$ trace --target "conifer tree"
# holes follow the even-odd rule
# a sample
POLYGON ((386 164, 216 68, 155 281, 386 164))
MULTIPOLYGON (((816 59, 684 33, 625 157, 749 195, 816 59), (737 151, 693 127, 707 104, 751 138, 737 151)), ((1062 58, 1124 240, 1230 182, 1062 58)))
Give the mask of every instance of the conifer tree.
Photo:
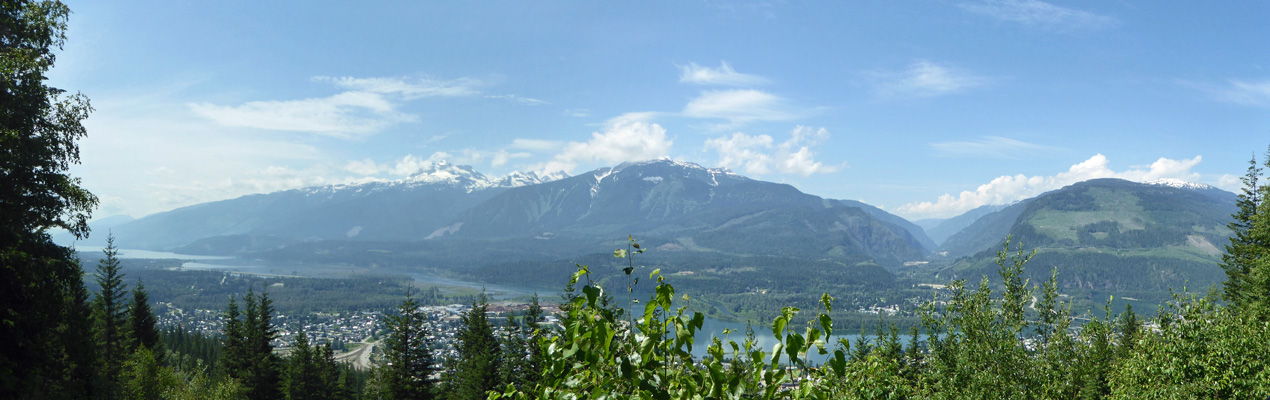
POLYGON ((1228 302, 1252 310, 1261 309, 1270 299, 1270 261, 1270 206, 1266 201, 1270 192, 1270 187, 1261 183, 1263 167, 1270 167, 1270 150, 1263 164, 1258 163, 1255 156, 1250 160, 1248 169, 1242 180, 1244 188, 1238 195, 1237 210, 1228 226, 1232 233, 1230 240, 1222 257, 1221 265, 1227 275, 1223 295, 1228 302))
POLYGON ((221 371, 220 374, 235 377, 247 368, 246 335, 243 329, 240 312, 236 299, 232 295, 223 315, 224 323, 222 345, 222 354, 220 358, 218 367, 221 371))
POLYGON ((128 326, 128 309, 124 299, 126 291, 120 262, 117 257, 118 250, 114 243, 114 235, 107 235, 107 246, 103 251, 106 257, 99 261, 96 274, 97 282, 100 287, 93 304, 94 332, 99 348, 99 371, 101 375, 101 388, 104 399, 114 399, 121 397, 119 378, 123 363, 131 355, 129 342, 126 330, 128 326))
POLYGON ((315 399, 319 398, 318 372, 315 367, 313 350, 309 344, 306 335, 302 329, 297 332, 296 337, 287 361, 287 367, 285 377, 284 390, 287 399, 297 400, 306 399, 315 399))
POLYGON ((249 398, 253 400, 264 400, 281 398, 280 378, 280 361, 278 356, 273 353, 272 341, 276 338, 278 331, 272 324, 273 307, 267 293, 262 293, 258 298, 258 304, 253 301, 253 294, 249 289, 248 298, 247 319, 245 326, 249 358, 250 363, 247 378, 244 384, 248 390, 249 398))
POLYGON ((142 282, 139 280, 133 291, 133 298, 128 310, 132 349, 133 351, 138 347, 145 347, 157 353, 156 346, 160 343, 156 319, 149 305, 148 295, 142 282))
POLYGON ((221 366, 223 373, 238 380, 246 392, 249 399, 261 400, 282 398, 280 363, 278 356, 273 353, 272 341, 277 335, 277 329, 272 324, 273 306, 266 292, 257 298, 252 290, 243 298, 246 305, 244 315, 240 318, 239 308, 232 297, 225 313, 224 348, 221 358, 221 366))
POLYGON ((502 384, 499 375, 501 356, 500 344, 487 317, 488 305, 486 297, 482 292, 469 312, 461 317, 461 326, 456 335, 456 348, 458 355, 450 372, 449 393, 453 398, 466 400, 486 398, 486 393, 491 390, 501 389, 502 384))
POLYGON ((388 397, 395 400, 434 399, 434 383, 431 377, 434 361, 424 323, 426 318, 411 293, 407 293, 407 298, 401 304, 396 315, 386 316, 384 321, 389 334, 383 340, 386 365, 382 367, 382 389, 387 392, 388 397))

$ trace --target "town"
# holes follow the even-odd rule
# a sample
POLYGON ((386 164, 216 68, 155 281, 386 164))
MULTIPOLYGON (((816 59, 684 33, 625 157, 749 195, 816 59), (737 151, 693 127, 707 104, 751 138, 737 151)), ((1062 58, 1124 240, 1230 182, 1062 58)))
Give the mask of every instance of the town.
MULTIPOLYGON (((273 316, 272 322, 278 329, 278 335, 271 343, 276 353, 285 354, 289 352, 297 334, 302 331, 311 343, 329 343, 335 351, 337 360, 349 363, 359 370, 371 369, 375 347, 386 330, 381 310, 360 310, 343 312, 314 312, 306 314, 294 314, 280 313, 273 316)), ((440 360, 450 359, 458 356, 455 350, 455 336, 461 324, 461 317, 472 309, 472 305, 462 304, 421 306, 420 310, 427 316, 426 326, 435 356, 440 360)), ((156 302, 154 309, 159 326, 175 327, 189 333, 197 333, 209 337, 220 337, 224 328, 224 311, 203 309, 185 310, 166 302, 156 302)), ((498 335, 509 334, 507 318, 522 315, 529 309, 529 304, 504 301, 488 304, 486 314, 498 335)), ((561 309, 555 304, 542 304, 544 319, 539 326, 559 326, 561 309)))

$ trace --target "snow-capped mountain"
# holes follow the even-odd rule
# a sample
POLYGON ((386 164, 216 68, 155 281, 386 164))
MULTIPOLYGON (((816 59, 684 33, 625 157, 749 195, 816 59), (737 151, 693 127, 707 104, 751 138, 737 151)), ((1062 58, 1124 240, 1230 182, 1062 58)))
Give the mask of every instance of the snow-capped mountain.
POLYGON ((543 173, 514 171, 502 178, 491 178, 469 166, 451 164, 447 160, 428 164, 404 178, 395 180, 373 179, 355 183, 331 185, 299 189, 310 194, 325 194, 330 195, 343 192, 354 193, 370 193, 385 190, 432 186, 446 186, 460 188, 468 192, 494 188, 509 188, 549 182, 569 177, 562 171, 543 173))
POLYGON ((1214 187, 1206 184, 1195 183, 1171 178, 1165 178, 1144 182, 1142 183, 1149 185, 1165 186, 1182 189, 1199 190, 1205 190, 1214 189, 1214 187))
MULTIPOLYGON (((514 172, 505 177, 491 178, 466 165, 457 165, 442 161, 426 165, 405 178, 394 180, 373 179, 362 182, 295 189, 200 204, 148 216, 112 229, 122 246, 134 248, 169 249, 208 239, 217 243, 211 247, 225 247, 227 243, 289 243, 306 240, 414 240, 421 239, 465 210, 507 189, 553 181, 566 176, 561 172, 546 174, 514 172)), ((212 253, 220 250, 198 248, 185 250, 212 253)))
POLYGON ((550 238, 581 242, 631 236, 675 238, 672 247, 768 255, 798 255, 841 260, 910 260, 922 257, 925 251, 920 240, 906 229, 875 216, 858 205, 802 193, 792 186, 750 179, 724 169, 702 167, 696 164, 665 159, 626 163, 543 184, 509 189, 462 213, 453 223, 428 235, 431 240, 454 238, 468 240, 550 238))

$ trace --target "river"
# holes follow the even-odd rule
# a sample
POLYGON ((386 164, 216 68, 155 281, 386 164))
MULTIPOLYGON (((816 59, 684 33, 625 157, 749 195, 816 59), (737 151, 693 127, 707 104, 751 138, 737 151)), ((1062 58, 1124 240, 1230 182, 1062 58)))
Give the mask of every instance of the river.
MULTIPOLYGON (((258 261, 238 259, 233 257, 193 255, 132 249, 119 249, 119 259, 169 259, 182 260, 181 268, 193 270, 220 270, 233 273, 312 276, 291 266, 273 266, 258 261)), ((426 272, 413 272, 408 274, 416 282, 432 285, 480 289, 484 289, 491 300, 523 299, 538 292, 543 299, 553 300, 555 291, 545 291, 530 287, 508 285, 490 284, 442 276, 426 272)), ((695 341, 692 352, 695 357, 704 357, 712 338, 717 337, 724 342, 725 353, 731 356, 731 349, 726 342, 731 339, 742 346, 746 336, 746 324, 742 322, 730 322, 707 317, 695 341)), ((770 321, 753 324, 756 346, 769 354, 777 341, 771 330, 770 321)), ((839 338, 847 338, 854 345, 860 334, 838 334, 829 339, 830 351, 839 338)), ((98 246, 81 246, 76 249, 84 254, 100 253, 102 248, 98 246)), ((816 364, 822 364, 828 357, 812 354, 809 360, 816 364)), ((801 333, 803 325, 791 326, 801 333)))

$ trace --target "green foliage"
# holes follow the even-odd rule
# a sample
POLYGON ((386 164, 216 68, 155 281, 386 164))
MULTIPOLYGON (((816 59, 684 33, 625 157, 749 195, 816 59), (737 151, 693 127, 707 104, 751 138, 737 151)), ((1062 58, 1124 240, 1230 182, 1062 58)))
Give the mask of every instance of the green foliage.
POLYGON ((351 393, 346 379, 349 367, 336 364, 330 344, 311 346, 302 330, 297 333, 292 349, 283 366, 285 370, 283 376, 283 392, 288 400, 330 400, 351 398, 351 393))
POLYGON ((148 295, 142 282, 139 281, 133 291, 133 299, 128 308, 130 341, 133 351, 137 347, 146 347, 158 352, 157 346, 160 342, 156 319, 150 307, 148 295))
MULTIPOLYGON (((612 398, 740 398, 744 397, 771 398, 795 396, 825 398, 831 392, 811 383, 816 374, 807 360, 810 353, 829 354, 827 343, 832 333, 832 320, 824 312, 803 330, 795 329, 789 324, 799 310, 787 307, 770 327, 781 341, 769 353, 755 347, 752 336, 742 345, 730 340, 726 345, 716 338, 708 344, 697 342, 697 334, 705 319, 702 313, 688 313, 685 306, 675 307, 676 291, 656 269, 649 276, 658 283, 634 323, 623 319, 623 312, 604 306, 605 290, 591 280, 589 267, 580 264, 569 282, 569 288, 586 279, 580 295, 568 297, 569 304, 561 306, 568 310, 562 332, 538 340, 544 359, 541 381, 519 388, 509 384, 502 393, 491 393, 491 398, 539 399, 612 398), (696 361, 691 354, 693 346, 707 345, 708 356, 696 361), (795 376, 806 378, 787 391, 782 384, 793 384, 795 376), (795 367, 790 371, 782 366, 783 361, 795 367)), ((834 355, 844 362, 833 369, 838 377, 846 376, 845 348, 838 348, 834 355)), ((826 295, 821 298, 825 312, 831 311, 832 299, 826 295)), ((689 302, 690 298, 684 294, 679 300, 689 302)))
POLYGON ((208 337, 196 332, 187 332, 177 327, 167 327, 160 332, 160 345, 166 352, 166 364, 182 370, 209 373, 213 373, 213 367, 219 364, 219 359, 223 349, 222 341, 214 337, 208 337))
POLYGON ((120 389, 118 380, 124 360, 132 353, 128 334, 129 320, 128 307, 124 299, 126 291, 114 241, 114 236, 110 235, 107 239, 108 246, 103 250, 105 258, 99 261, 96 274, 97 282, 100 288, 93 302, 93 310, 95 341, 99 347, 98 360, 99 370, 101 374, 101 384, 99 388, 106 399, 116 399, 120 397, 120 389))
POLYGON ((461 324, 456 334, 456 343, 457 359, 451 360, 445 390, 447 398, 456 399, 482 399, 486 397, 486 392, 496 389, 505 383, 500 378, 502 355, 500 344, 487 317, 488 305, 483 292, 478 300, 467 313, 461 317, 461 324))
POLYGON ((98 200, 66 172, 70 166, 79 162, 77 140, 87 134, 81 122, 92 111, 87 98, 79 94, 63 97, 64 90, 46 86, 47 74, 54 64, 56 51, 65 43, 69 8, 60 2, 13 0, 0 3, 0 102, 0 200, 0 305, 0 337, 6 342, 0 346, 0 398, 78 399, 89 396, 96 374, 87 293, 83 286, 83 272, 70 250, 53 244, 45 231, 60 226, 79 238, 88 235, 87 219, 98 200))
POLYGON ((15 232, 5 227, 0 232, 0 305, 0 335, 6 342, 0 346, 0 398, 22 398, 73 399, 87 397, 95 375, 96 349, 93 343, 88 296, 83 284, 83 272, 70 250, 56 245, 44 234, 15 232))
POLYGON ((152 351, 147 347, 142 346, 137 348, 126 361, 121 379, 123 386, 123 398, 130 400, 192 400, 197 399, 220 400, 235 400, 246 399, 243 389, 235 380, 214 380, 209 377, 205 369, 200 368, 188 369, 161 365, 152 351))
POLYGON ((385 398, 397 400, 433 399, 435 382, 432 377, 434 360, 427 331, 424 325, 426 317, 420 310, 418 304, 411 293, 407 293, 406 300, 402 302, 396 314, 384 316, 384 322, 389 332, 383 343, 385 365, 379 367, 381 386, 378 390, 385 398))
POLYGON ((277 335, 277 329, 271 323, 273 308, 267 292, 256 297, 252 290, 243 298, 246 305, 244 314, 240 314, 236 301, 231 297, 225 315, 224 347, 221 359, 221 370, 227 375, 239 381, 242 385, 249 399, 255 400, 276 399, 282 396, 280 385, 281 359, 273 353, 272 341, 277 335))
POLYGON ((87 98, 81 94, 63 96, 64 90, 46 86, 46 73, 54 66, 55 50, 61 49, 66 39, 66 22, 71 10, 59 1, 12 0, 0 3, 0 39, 4 44, 0 49, 0 111, 0 155, 0 208, 0 227, 13 232, 35 233, 54 227, 65 228, 77 237, 85 237, 88 233, 87 221, 97 198, 80 186, 80 180, 65 173, 70 166, 79 163, 78 140, 87 134, 82 122, 92 110, 87 98))
MULTIPOLYGON (((341 312, 351 310, 393 310, 404 298, 403 294, 412 281, 408 276, 357 276, 337 279, 302 277, 266 277, 246 275, 236 275, 220 271, 182 270, 168 270, 167 268, 181 265, 179 260, 154 260, 122 259, 123 269, 128 276, 145 282, 147 295, 152 301, 170 303, 175 307, 187 310, 224 308, 227 298, 245 293, 252 288, 268 287, 271 300, 277 312, 290 315, 318 312, 341 312)), ((422 305, 439 305, 448 300, 436 288, 427 288, 416 293, 415 300, 422 305)))
POLYGON ((1159 333, 1143 335, 1132 343, 1134 348, 1111 375, 1112 399, 1193 399, 1197 398, 1220 399, 1260 399, 1270 396, 1270 360, 1264 356, 1270 353, 1270 322, 1258 319, 1255 313, 1245 312, 1238 308, 1221 307, 1210 298, 1178 293, 1159 319, 1159 333))
POLYGON ((1228 276, 1224 286, 1224 298, 1231 303, 1253 310, 1264 310, 1270 303, 1270 264, 1266 263, 1270 256, 1270 204, 1266 204, 1270 196, 1270 186, 1262 183, 1263 166, 1270 169, 1270 149, 1263 164, 1259 166, 1254 155, 1250 163, 1246 174, 1242 179, 1245 187, 1238 196, 1238 209, 1228 227, 1233 232, 1221 261, 1221 265, 1228 276))
POLYGON ((619 311, 604 305, 605 290, 590 279, 590 267, 579 265, 568 286, 581 285, 580 294, 566 297, 564 329, 538 340, 544 361, 541 379, 535 384, 507 385, 501 393, 491 393, 489 398, 538 399, 692 399, 696 398, 875 399, 923 398, 927 399, 1000 398, 1039 399, 1162 398, 1263 398, 1270 389, 1270 360, 1270 325, 1237 308, 1223 308, 1205 299, 1180 296, 1158 319, 1159 333, 1148 331, 1131 307, 1113 317, 1108 299, 1103 316, 1073 328, 1070 305, 1060 301, 1054 270, 1047 281, 1031 287, 1023 272, 1033 254, 1008 245, 996 255, 1002 285, 999 293, 983 278, 977 288, 967 289, 965 280, 952 282, 952 297, 929 302, 923 312, 925 340, 914 327, 908 348, 901 346, 897 328, 879 329, 875 341, 860 340, 853 346, 842 339, 834 343, 833 297, 821 297, 821 312, 802 329, 794 328, 798 308, 786 306, 769 327, 779 340, 769 353, 755 347, 752 332, 743 343, 713 339, 707 346, 707 356, 697 360, 691 356, 704 316, 673 304, 678 293, 656 269, 648 276, 658 283, 633 324, 619 311), (820 368, 812 368, 811 353, 828 357, 820 368))

